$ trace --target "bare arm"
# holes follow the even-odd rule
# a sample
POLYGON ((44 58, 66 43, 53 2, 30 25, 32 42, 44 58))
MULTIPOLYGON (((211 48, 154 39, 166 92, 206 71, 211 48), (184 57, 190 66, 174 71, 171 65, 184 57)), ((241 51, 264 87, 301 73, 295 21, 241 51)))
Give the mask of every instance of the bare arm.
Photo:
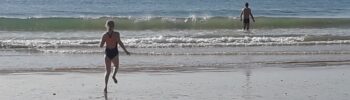
POLYGON ((100 45, 101 49, 104 45, 106 40, 105 39, 105 35, 103 35, 101 39, 100 45))
POLYGON ((128 56, 129 55, 131 54, 128 52, 120 38, 120 34, 118 32, 118 37, 117 37, 119 41, 118 42, 119 44, 128 56))
POLYGON ((242 17, 243 13, 244 10, 242 10, 240 14, 240 21, 242 21, 242 17))
POLYGON ((251 11, 250 9, 250 15, 253 21, 254 23, 255 21, 255 20, 251 11))

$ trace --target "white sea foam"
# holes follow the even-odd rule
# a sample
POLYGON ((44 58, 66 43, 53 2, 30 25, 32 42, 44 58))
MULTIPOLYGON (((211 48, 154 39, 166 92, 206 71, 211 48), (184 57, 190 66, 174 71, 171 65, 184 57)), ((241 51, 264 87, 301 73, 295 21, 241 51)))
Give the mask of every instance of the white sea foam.
MULTIPOLYGON (((162 47, 160 48, 169 47, 208 47, 215 46, 213 47, 234 46, 261 46, 268 45, 272 46, 277 45, 275 46, 282 45, 309 45, 332 44, 346 44, 350 43, 350 40, 334 40, 328 41, 331 39, 327 38, 323 40, 319 40, 315 41, 311 40, 305 41, 305 36, 289 37, 280 37, 272 36, 274 37, 256 36, 232 37, 224 37, 204 38, 182 37, 175 37, 158 36, 154 37, 128 38, 123 39, 126 46, 136 48, 155 48, 162 47)), ((88 48, 92 47, 93 48, 97 48, 100 41, 100 39, 96 39, 74 40, 61 40, 41 39, 27 40, 11 39, 6 40, 0 40, 0 44, 1 48, 88 48)))

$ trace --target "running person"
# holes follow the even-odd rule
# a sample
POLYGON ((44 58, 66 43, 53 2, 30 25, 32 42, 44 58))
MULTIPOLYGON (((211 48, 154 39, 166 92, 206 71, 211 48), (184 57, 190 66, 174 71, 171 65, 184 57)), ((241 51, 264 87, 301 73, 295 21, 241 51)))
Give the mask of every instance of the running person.
POLYGON ((113 30, 115 26, 114 21, 108 21, 107 20, 106 25, 107 32, 103 34, 100 44, 101 49, 106 43, 105 54, 105 64, 106 68, 105 79, 105 85, 104 92, 107 93, 107 86, 109 78, 109 76, 111 72, 111 67, 112 63, 113 63, 115 67, 114 72, 112 77, 115 83, 117 83, 116 74, 118 70, 119 66, 119 59, 118 44, 120 45, 127 55, 131 55, 130 54, 126 49, 123 43, 120 38, 120 33, 113 30))

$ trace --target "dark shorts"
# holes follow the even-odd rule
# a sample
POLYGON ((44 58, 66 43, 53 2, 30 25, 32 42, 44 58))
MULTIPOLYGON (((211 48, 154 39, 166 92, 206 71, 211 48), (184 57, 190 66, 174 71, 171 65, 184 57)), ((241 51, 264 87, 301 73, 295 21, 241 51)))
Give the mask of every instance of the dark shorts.
POLYGON ((250 19, 245 19, 244 18, 243 23, 246 23, 244 24, 250 23, 250 19))
POLYGON ((105 52, 106 56, 111 60, 115 57, 118 56, 119 53, 117 48, 111 48, 113 49, 107 48, 106 47, 105 52))

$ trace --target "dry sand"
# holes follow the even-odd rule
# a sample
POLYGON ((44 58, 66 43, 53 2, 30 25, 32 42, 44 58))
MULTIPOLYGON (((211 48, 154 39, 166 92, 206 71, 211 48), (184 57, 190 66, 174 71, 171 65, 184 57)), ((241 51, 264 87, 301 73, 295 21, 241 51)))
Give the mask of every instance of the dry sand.
POLYGON ((304 67, 294 68, 277 68, 273 67, 242 69, 234 69, 223 71, 218 70, 191 72, 122 72, 118 74, 119 83, 115 84, 110 80, 108 95, 104 95, 103 90, 103 77, 104 73, 91 73, 69 72, 37 72, 15 73, 2 73, 0 77, 0 100, 106 100, 195 100, 348 100, 350 97, 350 68, 347 66, 330 66, 328 67, 316 67, 308 68, 304 67))

